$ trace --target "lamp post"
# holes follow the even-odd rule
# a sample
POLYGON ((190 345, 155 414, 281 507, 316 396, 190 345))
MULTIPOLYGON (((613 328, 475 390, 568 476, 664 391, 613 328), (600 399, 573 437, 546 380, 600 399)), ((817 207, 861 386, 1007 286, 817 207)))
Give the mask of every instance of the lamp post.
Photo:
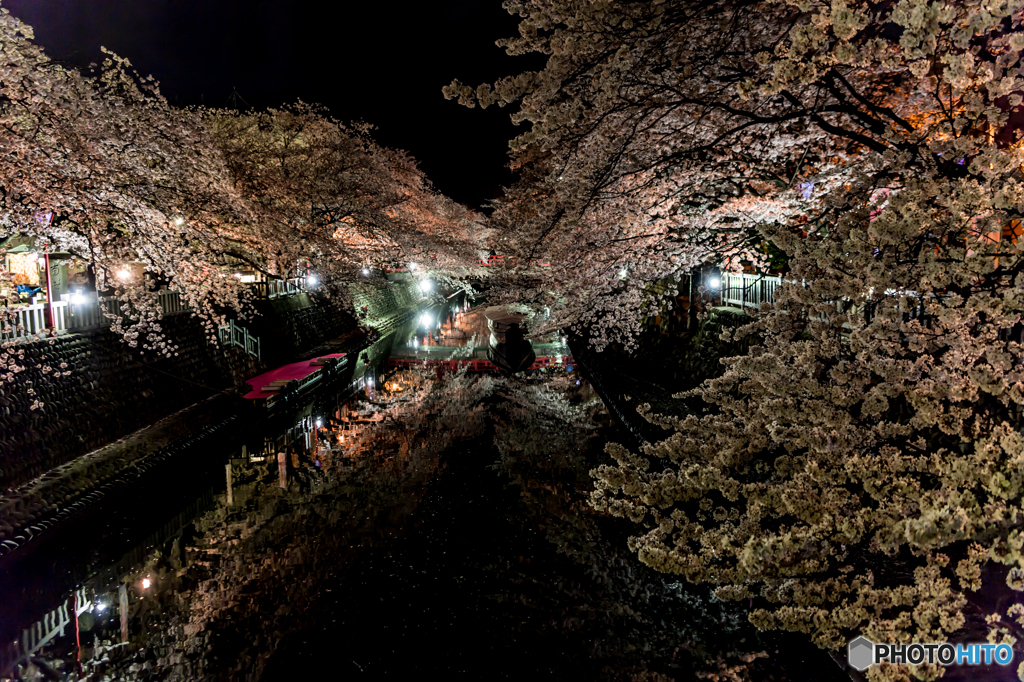
POLYGON ((724 293, 722 290, 722 277, 716 270, 712 270, 710 277, 705 280, 711 293, 712 303, 713 305, 716 295, 719 299, 719 305, 724 305, 724 293))
POLYGON ((52 281, 50 267, 50 254, 44 253, 44 263, 46 279, 46 285, 47 305, 45 311, 45 321, 47 328, 54 328, 53 311, 53 294, 52 281))

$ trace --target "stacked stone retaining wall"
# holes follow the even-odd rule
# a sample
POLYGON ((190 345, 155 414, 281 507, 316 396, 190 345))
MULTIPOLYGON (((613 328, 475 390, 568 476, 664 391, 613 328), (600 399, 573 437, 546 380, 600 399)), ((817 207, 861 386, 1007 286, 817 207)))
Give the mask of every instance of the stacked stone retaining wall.
POLYGON ((24 370, 0 385, 0 490, 19 485, 55 467, 231 386, 217 347, 208 343, 199 322, 186 314, 165 318, 164 329, 178 346, 177 355, 169 358, 138 353, 110 331, 62 336, 26 344, 20 348, 24 370), (62 376, 43 370, 47 365, 62 376))
POLYGON ((259 302, 256 316, 251 323, 251 331, 260 338, 263 358, 268 367, 291 361, 305 353, 321 346, 327 341, 362 327, 376 328, 382 322, 389 319, 402 308, 423 299, 412 281, 394 282, 357 283, 349 285, 347 291, 329 296, 317 293, 304 293, 296 296, 259 302))

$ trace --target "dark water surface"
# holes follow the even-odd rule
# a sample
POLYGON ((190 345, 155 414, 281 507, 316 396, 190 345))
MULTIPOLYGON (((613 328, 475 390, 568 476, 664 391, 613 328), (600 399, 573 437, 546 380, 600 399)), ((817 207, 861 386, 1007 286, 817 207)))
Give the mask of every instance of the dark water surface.
POLYGON ((254 418, 245 429, 203 443, 163 472, 109 503, 6 573, 0 586, 0 631, 6 643, 16 638, 33 653, 15 669, 26 679, 198 680, 407 679, 414 675, 476 679, 603 679, 620 680, 775 679, 838 680, 845 678, 827 656, 791 637, 758 635, 747 625, 744 605, 718 603, 703 591, 646 568, 625 547, 632 527, 593 512, 587 504, 591 469, 604 461, 603 443, 622 437, 587 382, 563 367, 525 377, 385 369, 391 346, 423 331, 412 327, 371 347, 349 384, 271 421, 254 418), (227 493, 226 463, 231 465, 231 495, 227 493))

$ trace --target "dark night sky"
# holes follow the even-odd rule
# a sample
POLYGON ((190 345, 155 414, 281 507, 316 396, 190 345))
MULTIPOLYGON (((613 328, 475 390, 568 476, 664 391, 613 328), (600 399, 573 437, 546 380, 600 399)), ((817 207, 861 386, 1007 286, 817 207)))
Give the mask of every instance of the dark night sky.
POLYGON ((517 21, 501 8, 501 0, 396 1, 375 3, 323 2, 301 0, 4 0, 1 6, 35 29, 36 40, 52 57, 80 64, 101 61, 100 45, 130 60, 138 72, 155 76, 171 103, 227 106, 233 89, 252 107, 276 106, 300 99, 325 105, 341 120, 364 120, 377 126, 377 141, 412 153, 438 189, 461 202, 476 208, 513 180, 507 165, 507 142, 518 130, 509 122, 510 109, 469 110, 443 98, 441 88, 455 78, 472 85, 543 65, 539 58, 509 58, 494 40, 516 34, 517 21))

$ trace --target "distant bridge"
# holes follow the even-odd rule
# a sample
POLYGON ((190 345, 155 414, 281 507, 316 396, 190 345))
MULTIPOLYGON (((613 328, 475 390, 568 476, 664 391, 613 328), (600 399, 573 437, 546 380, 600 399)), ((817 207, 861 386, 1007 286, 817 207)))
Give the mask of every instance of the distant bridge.
MULTIPOLYGON (((477 259, 475 263, 476 267, 515 267, 519 264, 516 259, 510 256, 506 256, 499 254, 491 255, 486 258, 477 259)), ((387 268, 383 271, 387 274, 394 273, 415 272, 417 267, 400 266, 402 267, 387 268)), ((546 267, 550 267, 550 262, 540 259, 536 259, 528 263, 529 266, 546 267)))

